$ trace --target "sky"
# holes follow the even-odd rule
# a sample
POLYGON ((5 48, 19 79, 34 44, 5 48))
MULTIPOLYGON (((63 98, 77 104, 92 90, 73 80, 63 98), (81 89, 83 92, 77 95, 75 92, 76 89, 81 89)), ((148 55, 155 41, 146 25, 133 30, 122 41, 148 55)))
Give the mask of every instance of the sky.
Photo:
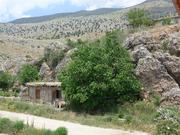
POLYGON ((92 10, 100 8, 122 8, 129 7, 143 2, 146 0, 0 0, 0 22, 7 22, 15 19, 27 17, 41 16, 46 15, 54 14, 56 13, 73 12, 81 10, 92 10))

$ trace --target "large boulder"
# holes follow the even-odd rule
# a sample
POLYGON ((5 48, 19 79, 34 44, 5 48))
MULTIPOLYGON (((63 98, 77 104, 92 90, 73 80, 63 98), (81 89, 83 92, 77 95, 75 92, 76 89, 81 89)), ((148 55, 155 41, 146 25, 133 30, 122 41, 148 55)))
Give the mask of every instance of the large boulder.
POLYGON ((42 80, 47 81, 52 81, 52 78, 53 72, 47 64, 47 63, 44 62, 41 67, 40 70, 39 75, 40 73, 40 78, 41 76, 42 80))
POLYGON ((143 46, 138 46, 131 52, 133 53, 131 53, 133 58, 136 63, 141 59, 144 58, 146 58, 147 56, 151 56, 151 53, 146 49, 148 48, 146 48, 142 45, 143 46))
POLYGON ((130 35, 127 39, 124 44, 124 46, 130 53, 136 65, 135 72, 137 76, 140 80, 144 86, 144 90, 150 92, 152 91, 157 92, 162 96, 162 103, 180 105, 180 32, 176 32, 179 30, 173 29, 172 31, 172 28, 170 32, 163 32, 165 31, 157 32, 149 32, 135 33, 134 35, 130 35))
POLYGON ((161 55, 155 54, 155 55, 158 60, 163 64, 167 71, 169 75, 173 77, 173 78, 180 87, 180 57, 172 56, 170 54, 166 53, 164 54, 159 54, 161 55))
POLYGON ((69 50, 65 55, 65 56, 58 64, 55 71, 57 73, 61 71, 65 68, 66 68, 69 63, 70 63, 72 59, 71 60, 71 55, 78 49, 76 48, 69 50))
POLYGON ((158 60, 153 57, 148 57, 140 59, 135 70, 136 74, 144 85, 147 90, 155 90, 160 93, 167 92, 165 91, 169 91, 173 88, 178 88, 178 86, 174 79, 169 75, 165 67, 158 60))
POLYGON ((169 91, 164 93, 163 94, 164 99, 162 100, 166 101, 162 103, 167 104, 172 104, 180 106, 180 89, 178 88, 174 88, 169 91))

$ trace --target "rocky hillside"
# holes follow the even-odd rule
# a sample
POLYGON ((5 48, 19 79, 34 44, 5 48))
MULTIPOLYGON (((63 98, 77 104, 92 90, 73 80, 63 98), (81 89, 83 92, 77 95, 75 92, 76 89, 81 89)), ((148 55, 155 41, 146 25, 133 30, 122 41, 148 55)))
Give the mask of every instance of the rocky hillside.
MULTIPOLYGON (((147 98, 150 93, 159 93, 162 98, 161 100, 162 104, 171 104, 180 105, 180 25, 173 25, 171 26, 166 26, 158 28, 157 27, 153 29, 148 31, 140 32, 134 34, 130 34, 124 42, 124 46, 130 53, 136 66, 135 69, 135 73, 141 81, 143 85, 144 97, 147 98)), ((44 61, 40 67, 40 74, 43 80, 48 81, 54 80, 56 75, 58 71, 62 70, 67 64, 71 59, 71 55, 74 51, 74 49, 71 49, 67 46, 63 48, 48 46, 47 49, 55 54, 57 50, 61 51, 61 50, 65 53, 64 58, 61 59, 53 69, 49 66, 51 65, 44 61)))
MULTIPOLYGON (((37 18, 30 18, 31 22, 26 19, 21 19, 20 23, 23 22, 27 22, 29 23, 21 24, 0 24, 0 33, 12 36, 16 36, 20 37, 38 39, 57 39, 73 37, 78 38, 83 36, 88 38, 93 37, 91 36, 96 37, 102 33, 116 29, 126 29, 128 25, 128 23, 126 19, 126 14, 130 9, 135 8, 143 8, 147 10, 154 15, 151 17, 156 18, 167 15, 170 13, 175 15, 175 11, 171 2, 172 1, 166 0, 149 0, 141 4, 134 7, 124 9, 120 10, 111 10, 109 11, 103 10, 103 12, 99 12, 102 10, 98 10, 89 12, 81 13, 78 16, 78 13, 74 13, 74 15, 70 15, 62 16, 59 18, 54 18, 53 20, 49 21, 44 20, 44 22, 42 22, 43 20, 39 18, 41 20, 39 21, 35 21, 39 19, 37 18), (34 22, 39 22, 37 23, 32 23, 34 22)), ((14 22, 17 23, 17 21, 14 22)))
MULTIPOLYGON (((108 14, 100 14, 92 12, 89 14, 73 16, 65 16, 48 21, 44 20, 37 23, 13 24, 14 23, 0 24, 0 70, 9 71, 14 74, 17 74, 21 66, 26 63, 30 63, 37 64, 39 60, 43 57, 45 50, 59 51, 63 50, 64 56, 65 57, 58 61, 56 66, 52 68, 48 62, 41 61, 40 66, 40 74, 43 80, 50 81, 55 79, 55 74, 67 64, 71 58, 70 57, 74 50, 70 50, 67 46, 63 44, 62 40, 66 38, 96 38, 103 34, 104 32, 116 29, 125 29, 128 27, 128 23, 126 19, 126 13, 133 8, 144 8, 152 13, 153 13, 153 18, 164 16, 170 13, 174 14, 175 11, 170 0, 149 0, 141 4, 133 7, 107 13, 108 14)), ((174 26, 164 27, 144 32, 140 32, 129 36, 124 44, 124 45, 129 51, 133 58, 136 65, 136 74, 140 79, 144 86, 144 90, 148 93, 153 90, 159 93, 163 96, 162 102, 167 103, 180 104, 180 25, 176 25, 174 26)))
POLYGON ((162 102, 165 103, 171 104, 172 103, 178 105, 180 105, 180 25, 176 25, 174 26, 173 26, 158 28, 148 31, 131 35, 127 39, 124 46, 128 49, 133 58, 136 65, 135 73, 139 77, 141 81, 144 86, 144 91, 148 93, 149 93, 153 91, 160 93, 163 97, 162 102))
POLYGON ((51 45, 51 47, 56 46, 62 47, 64 46, 61 42, 63 41, 49 40, 39 40, 29 39, 19 38, 12 36, 10 36, 0 35, 0 71, 9 71, 13 74, 17 74, 17 73, 22 65, 28 63, 33 63, 40 59, 44 54, 44 49, 51 45))

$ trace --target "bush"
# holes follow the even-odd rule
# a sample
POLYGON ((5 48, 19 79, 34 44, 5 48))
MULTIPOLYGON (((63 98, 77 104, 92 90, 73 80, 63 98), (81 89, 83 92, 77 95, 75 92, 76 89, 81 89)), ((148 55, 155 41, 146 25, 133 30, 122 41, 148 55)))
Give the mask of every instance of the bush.
POLYGON ((149 17, 148 12, 143 9, 133 9, 129 11, 127 15, 129 23, 134 27, 145 26, 149 26, 153 25, 153 20, 149 17))
POLYGON ((6 72, 2 72, 1 74, 0 72, 0 89, 5 90, 7 90, 12 87, 14 83, 14 79, 10 74, 6 72))
POLYGON ((18 132, 22 130, 22 128, 23 130, 25 126, 24 123, 21 121, 16 121, 14 124, 15 131, 18 132))
POLYGON ((171 18, 167 18, 162 20, 162 25, 170 25, 171 23, 171 18))
POLYGON ((65 128, 60 127, 60 128, 57 129, 54 133, 54 135, 67 135, 68 133, 67 129, 65 128))
POLYGON ((159 108, 157 111, 156 121, 163 121, 161 120, 168 121, 172 121, 174 123, 180 124, 180 120, 179 116, 177 112, 178 112, 176 109, 172 108, 159 108))
POLYGON ((134 66, 131 61, 130 57, 126 49, 121 46, 122 41, 120 41, 116 31, 111 33, 107 33, 105 37, 101 41, 97 41, 92 43, 86 43, 80 46, 73 56, 73 60, 70 64, 68 68, 62 72, 60 74, 58 78, 62 83, 62 88, 64 92, 65 97, 72 107, 87 111, 106 111, 119 103, 130 102, 135 100, 139 97, 140 84, 136 77, 135 77, 133 72, 134 66))
POLYGON ((156 131, 155 135, 179 135, 178 131, 177 127, 178 129, 178 125, 176 124, 171 121, 160 121, 162 122, 158 123, 156 130, 156 131))
POLYGON ((169 40, 164 40, 162 43, 162 48, 164 52, 165 52, 169 50, 169 43, 170 45, 169 41, 170 42, 169 40))
POLYGON ((156 111, 158 112, 156 116, 156 119, 155 119, 158 123, 156 127, 156 133, 154 134, 159 135, 180 135, 180 120, 179 115, 180 115, 177 109, 178 108, 171 107, 173 108, 160 108, 156 111))
POLYGON ((0 121, 0 133, 8 133, 8 131, 12 129, 12 124, 10 120, 6 118, 1 118, 0 121))
POLYGON ((75 48, 86 43, 88 42, 86 41, 84 41, 80 39, 76 40, 78 41, 76 42, 70 39, 68 39, 67 38, 66 43, 70 48, 75 48))
POLYGON ((23 84, 28 83, 26 82, 30 82, 37 81, 39 79, 38 70, 35 66, 29 65, 24 65, 21 70, 19 74, 19 81, 23 84))

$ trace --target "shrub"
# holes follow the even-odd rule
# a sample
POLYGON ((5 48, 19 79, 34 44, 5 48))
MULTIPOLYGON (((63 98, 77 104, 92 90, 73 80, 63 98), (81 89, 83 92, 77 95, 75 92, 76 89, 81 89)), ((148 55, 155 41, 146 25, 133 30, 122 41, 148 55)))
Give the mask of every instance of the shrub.
POLYGON ((178 132, 177 127, 178 129, 178 125, 174 123, 171 121, 160 121, 162 122, 158 123, 156 130, 156 131, 155 135, 179 135, 178 132))
POLYGON ((23 122, 21 121, 17 121, 15 122, 13 127, 14 127, 16 132, 18 132, 22 130, 25 126, 23 122))
POLYGON ((87 41, 83 41, 80 39, 76 40, 78 41, 76 42, 70 39, 68 39, 67 38, 66 43, 69 47, 74 48, 84 44, 88 42, 87 41))
POLYGON ((171 23, 171 18, 167 18, 162 20, 162 25, 170 25, 171 23))
POLYGON ((39 79, 38 70, 35 66, 31 65, 24 65, 21 70, 19 74, 19 81, 23 84, 27 83, 28 82, 37 81, 39 79))
POLYGON ((133 9, 129 11, 127 15, 128 20, 131 25, 135 27, 144 26, 149 26, 153 25, 153 22, 151 18, 149 17, 148 12, 143 9, 133 9))
POLYGON ((11 123, 9 119, 3 118, 1 119, 0 120, 0 133, 7 133, 8 129, 12 126, 10 126, 11 123))
POLYGON ((172 108, 160 108, 156 111, 158 112, 156 118, 157 121, 163 121, 161 120, 168 121, 172 121, 174 123, 180 124, 180 119, 177 113, 177 110, 172 108))
POLYGON ((157 121, 155 122, 159 122, 158 123, 156 127, 156 133, 154 134, 159 135, 179 135, 180 133, 180 122, 179 113, 177 109, 178 108, 171 107, 173 108, 159 108, 157 112, 158 112, 155 120, 157 121))
POLYGON ((65 128, 61 127, 57 129, 54 133, 54 135, 67 135, 68 133, 67 129, 65 128))
POLYGON ((50 68, 54 68, 58 65, 59 61, 61 61, 64 57, 64 52, 62 51, 54 51, 49 49, 48 51, 48 48, 45 52, 44 56, 44 60, 47 62, 50 67, 50 68))
POLYGON ((58 78, 62 83, 62 88, 64 92, 65 97, 72 107, 79 108, 86 111, 106 111, 113 106, 119 103, 123 103, 127 101, 130 102, 135 100, 139 97, 140 84, 136 77, 135 77, 133 72, 134 66, 131 61, 130 57, 126 49, 121 46, 122 41, 120 41, 118 36, 116 32, 107 33, 105 37, 101 41, 97 41, 92 43, 86 43, 79 47, 73 56, 73 60, 70 64, 68 68, 62 72, 60 74, 58 78))
POLYGON ((2 72, 1 74, 0 72, 0 88, 3 90, 7 90, 12 87, 14 83, 14 79, 10 74, 6 72, 2 72))
POLYGON ((168 51, 169 47, 169 40, 164 40, 162 43, 162 48, 164 52, 168 51))
POLYGON ((133 116, 132 115, 129 115, 125 116, 125 119, 128 124, 132 123, 133 119, 133 116))

